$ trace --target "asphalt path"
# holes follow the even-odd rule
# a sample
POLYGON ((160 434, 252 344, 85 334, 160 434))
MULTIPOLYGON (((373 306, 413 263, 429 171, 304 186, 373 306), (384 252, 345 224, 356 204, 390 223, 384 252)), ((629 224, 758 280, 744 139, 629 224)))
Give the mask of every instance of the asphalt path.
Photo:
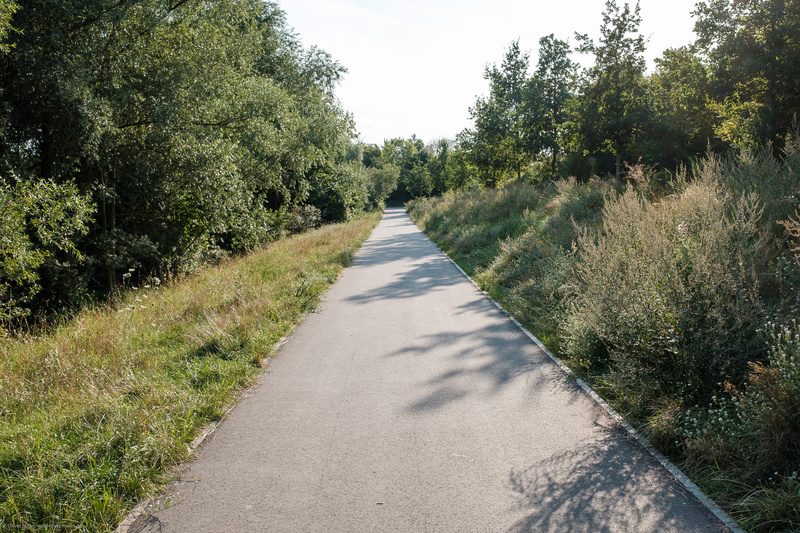
POLYGON ((639 446, 502 313, 419 231, 401 209, 388 209, 381 222, 314 314, 310 314, 274 357, 258 383, 201 446, 172 489, 130 528, 129 532, 426 532, 719 532, 728 530, 643 449, 639 446))

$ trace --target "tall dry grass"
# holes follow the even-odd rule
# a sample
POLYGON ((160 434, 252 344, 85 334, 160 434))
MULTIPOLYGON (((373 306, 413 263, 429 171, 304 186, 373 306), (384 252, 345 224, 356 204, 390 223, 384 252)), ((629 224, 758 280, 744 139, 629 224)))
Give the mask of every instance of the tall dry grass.
POLYGON ((579 263, 569 301, 570 309, 563 329, 564 353, 568 358, 586 361, 589 366, 601 368, 609 364, 616 397, 625 403, 627 411, 643 415, 654 405, 667 400, 681 405, 705 400, 721 390, 720 382, 743 382, 749 361, 762 359, 766 349, 757 332, 767 319, 768 312, 761 275, 776 255, 774 234, 762 230, 763 208, 754 193, 736 197, 717 180, 703 176, 656 202, 650 202, 632 188, 605 205, 601 231, 583 231, 578 239, 579 263))

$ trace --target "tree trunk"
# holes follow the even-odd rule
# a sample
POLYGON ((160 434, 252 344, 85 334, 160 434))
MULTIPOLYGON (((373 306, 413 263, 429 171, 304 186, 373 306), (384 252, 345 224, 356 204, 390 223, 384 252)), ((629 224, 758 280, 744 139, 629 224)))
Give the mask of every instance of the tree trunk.
POLYGON ((616 179, 619 180, 621 179, 621 143, 618 139, 615 144, 616 158, 616 179))

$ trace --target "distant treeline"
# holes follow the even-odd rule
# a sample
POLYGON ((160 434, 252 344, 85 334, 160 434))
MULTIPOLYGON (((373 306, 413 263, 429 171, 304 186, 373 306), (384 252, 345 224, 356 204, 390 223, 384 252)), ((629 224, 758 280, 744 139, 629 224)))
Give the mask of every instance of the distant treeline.
POLYGON ((106 294, 122 281, 186 271, 208 259, 231 252, 246 251, 282 233, 348 217, 382 200, 374 194, 384 194, 361 164, 352 120, 335 99, 334 89, 345 69, 323 50, 303 47, 276 3, 257 0, 0 0, 0 291, 0 322, 81 304, 88 296, 106 294))
POLYGON ((668 50, 656 61, 655 70, 647 74, 644 56, 646 40, 639 30, 641 20, 639 7, 607 0, 598 42, 576 33, 576 47, 551 35, 540 39, 537 64, 531 74, 529 54, 520 49, 518 41, 512 42, 499 65, 488 65, 483 73, 491 89, 469 109, 474 126, 461 132, 454 141, 437 141, 427 146, 415 139, 389 141, 384 148, 395 154, 402 145, 404 175, 397 196, 424 196, 472 186, 496 187, 508 179, 526 178, 532 181, 570 176, 585 179, 594 175, 624 174, 627 162, 673 170, 710 152, 723 153, 731 149, 754 150, 771 144, 774 154, 780 155, 800 107, 800 0, 710 0, 698 3, 694 14, 696 41, 688 46, 668 50), (574 51, 594 57, 594 65, 584 70, 571 59, 574 51))

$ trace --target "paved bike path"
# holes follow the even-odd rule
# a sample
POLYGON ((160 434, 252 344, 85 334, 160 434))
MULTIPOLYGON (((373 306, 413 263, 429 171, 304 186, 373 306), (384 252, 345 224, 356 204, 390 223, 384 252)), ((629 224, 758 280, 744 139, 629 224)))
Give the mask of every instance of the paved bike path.
POLYGON ((160 509, 137 520, 130 532, 360 532, 690 532, 727 531, 723 524, 675 481, 646 451, 632 441, 555 364, 457 270, 400 209, 390 209, 349 267, 326 295, 317 313, 311 313, 270 363, 260 381, 201 446, 160 509))

